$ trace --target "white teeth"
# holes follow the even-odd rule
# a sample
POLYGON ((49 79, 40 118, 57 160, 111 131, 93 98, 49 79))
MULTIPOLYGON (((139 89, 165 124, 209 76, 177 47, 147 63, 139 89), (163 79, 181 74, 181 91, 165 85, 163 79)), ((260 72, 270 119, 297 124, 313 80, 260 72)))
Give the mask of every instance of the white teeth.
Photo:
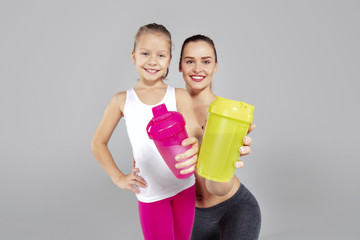
POLYGON ((156 70, 147 69, 148 72, 152 73, 156 73, 158 71, 156 70))
POLYGON ((204 78, 205 77, 199 76, 192 76, 193 79, 200 80, 204 78))

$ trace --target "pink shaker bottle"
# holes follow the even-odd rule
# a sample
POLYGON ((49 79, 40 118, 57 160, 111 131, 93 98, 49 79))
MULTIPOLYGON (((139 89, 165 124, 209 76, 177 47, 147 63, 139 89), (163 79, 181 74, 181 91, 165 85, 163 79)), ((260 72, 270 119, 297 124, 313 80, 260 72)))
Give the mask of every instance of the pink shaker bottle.
POLYGON ((194 174, 193 172, 186 174, 181 174, 179 171, 183 169, 176 169, 175 165, 178 161, 175 160, 175 156, 180 153, 182 153, 191 148, 191 146, 183 147, 181 144, 182 141, 188 137, 185 127, 185 121, 181 114, 177 112, 173 111, 168 111, 165 104, 162 104, 152 108, 153 116, 154 116, 147 126, 147 131, 149 138, 153 140, 159 152, 169 168, 177 178, 182 179, 186 178, 194 174))

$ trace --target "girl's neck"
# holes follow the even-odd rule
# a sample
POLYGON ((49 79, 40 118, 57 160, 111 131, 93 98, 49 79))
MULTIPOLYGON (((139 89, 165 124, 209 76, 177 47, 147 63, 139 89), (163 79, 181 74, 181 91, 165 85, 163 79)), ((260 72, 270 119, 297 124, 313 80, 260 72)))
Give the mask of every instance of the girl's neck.
POLYGON ((151 90, 152 89, 163 88, 167 87, 167 84, 161 79, 154 81, 148 81, 144 79, 139 79, 138 83, 137 84, 134 88, 137 89, 147 89, 151 90))
POLYGON ((161 102, 161 101, 164 97, 166 94, 167 88, 168 86, 162 80, 160 81, 143 81, 139 80, 138 84, 133 88, 137 96, 142 103, 148 105, 155 105, 161 102))

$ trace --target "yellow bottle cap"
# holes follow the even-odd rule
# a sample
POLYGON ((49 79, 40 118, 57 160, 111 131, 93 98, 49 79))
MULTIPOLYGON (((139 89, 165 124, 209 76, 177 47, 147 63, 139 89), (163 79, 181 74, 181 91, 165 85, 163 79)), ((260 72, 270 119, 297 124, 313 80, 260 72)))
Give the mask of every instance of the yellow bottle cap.
POLYGON ((209 113, 217 114, 226 117, 247 122, 252 123, 253 119, 254 106, 240 101, 231 100, 221 97, 217 97, 217 101, 216 99, 210 106, 209 109, 209 113))

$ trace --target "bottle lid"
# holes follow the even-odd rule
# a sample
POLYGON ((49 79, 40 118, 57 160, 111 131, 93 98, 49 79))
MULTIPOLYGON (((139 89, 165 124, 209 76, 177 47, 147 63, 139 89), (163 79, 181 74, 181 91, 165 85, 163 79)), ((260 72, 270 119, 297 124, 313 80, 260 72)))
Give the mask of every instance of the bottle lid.
POLYGON ((225 117, 232 118, 238 120, 247 122, 252 123, 253 119, 254 106, 243 102, 231 100, 225 98, 219 97, 210 105, 209 109, 209 113, 217 114, 225 117))
POLYGON ((185 121, 181 114, 177 112, 173 111, 168 111, 165 104, 161 104, 152 108, 153 116, 154 116, 150 121, 147 126, 147 132, 150 139, 156 140, 160 140, 168 138, 173 136, 184 129, 185 125, 185 121))

